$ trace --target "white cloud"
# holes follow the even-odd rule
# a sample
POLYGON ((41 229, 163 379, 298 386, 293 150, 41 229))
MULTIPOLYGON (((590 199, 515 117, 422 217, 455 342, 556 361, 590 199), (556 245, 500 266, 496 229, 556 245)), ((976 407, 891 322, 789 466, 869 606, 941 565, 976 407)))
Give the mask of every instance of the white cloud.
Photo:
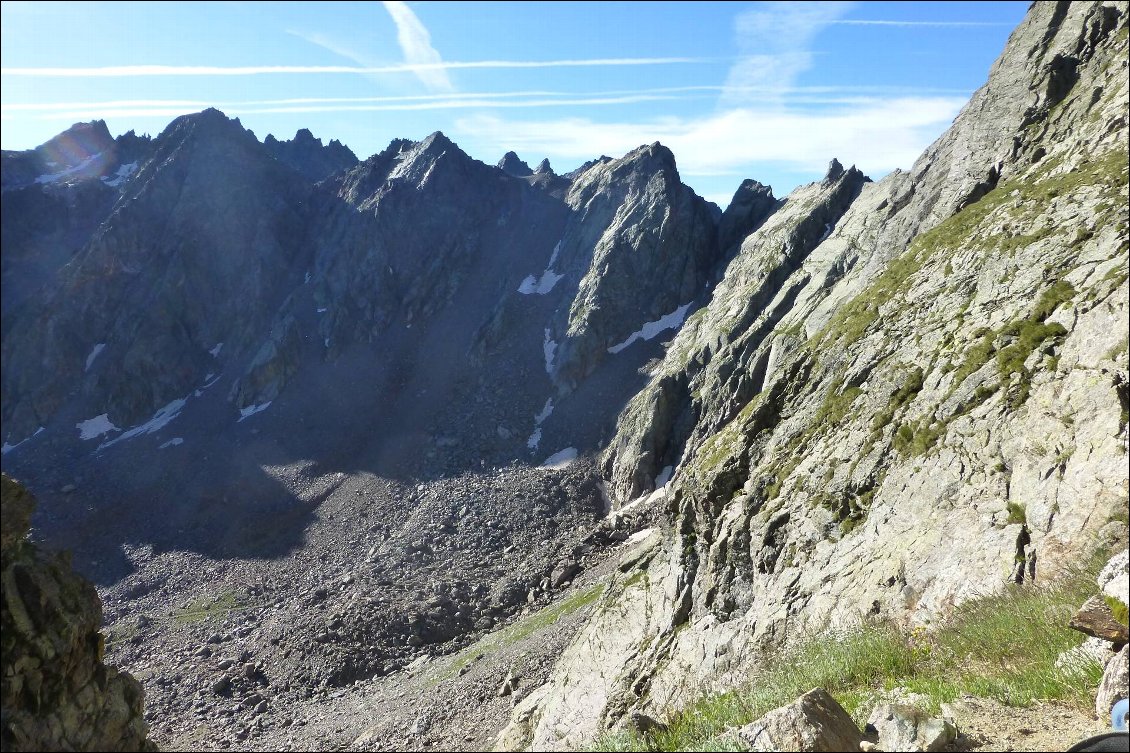
POLYGON ((0 67, 0 75, 24 77, 81 77, 86 78, 109 77, 182 76, 240 76, 282 74, 373 74, 406 73, 419 74, 423 72, 465 69, 523 69, 691 64, 709 62, 709 59, 682 57, 651 57, 647 58, 610 58, 531 61, 497 60, 413 63, 373 66, 181 66, 165 65, 135 65, 92 67, 0 67))
POLYGON ((757 4, 755 9, 739 14, 735 19, 735 39, 740 58, 730 69, 722 99, 723 103, 733 104, 744 101, 750 88, 789 87, 798 75, 812 66, 812 55, 809 48, 816 35, 829 24, 845 14, 852 7, 850 2, 770 2, 757 4))
POLYGON ((697 118, 661 118, 643 122, 600 123, 587 118, 568 118, 556 120, 505 120, 496 116, 477 115, 455 120, 455 135, 480 141, 486 149, 546 154, 556 161, 582 161, 599 154, 620 155, 644 143, 659 141, 674 152, 683 176, 736 175, 757 177, 759 166, 774 164, 790 170, 820 173, 833 156, 876 177, 898 167, 907 168, 950 123, 965 102, 965 97, 924 97, 874 98, 866 103, 816 112, 792 112, 780 109, 736 108, 697 118))
MULTIPOLYGON (((410 64, 435 64, 443 62, 440 54, 431 44, 430 33, 405 2, 386 0, 383 4, 397 27, 397 37, 406 62, 410 64)), ((454 87, 444 68, 418 70, 417 76, 430 91, 453 92, 454 87)))

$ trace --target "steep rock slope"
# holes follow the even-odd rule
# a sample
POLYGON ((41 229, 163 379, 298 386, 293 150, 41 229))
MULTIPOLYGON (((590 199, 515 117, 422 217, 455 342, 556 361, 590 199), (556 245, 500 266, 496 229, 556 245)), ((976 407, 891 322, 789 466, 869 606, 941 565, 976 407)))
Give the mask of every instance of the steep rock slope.
POLYGON ((142 716, 143 692, 136 679, 102 663, 104 637, 98 632, 102 617, 101 604, 92 585, 74 573, 65 558, 45 555, 26 539, 34 500, 24 488, 5 474, 2 479, 3 532, 0 544, 3 578, 3 718, 2 737, 4 750, 99 750, 104 751, 157 750, 147 739, 147 726, 142 716))
POLYGON ((985 85, 912 170, 869 185, 834 164, 823 183, 800 189, 744 242, 709 304, 682 329, 651 382, 626 408, 604 462, 615 504, 665 504, 672 524, 613 588, 556 668, 555 677, 507 735, 541 749, 574 745, 638 707, 654 714, 690 701, 697 692, 738 682, 766 648, 796 637, 874 617, 921 623, 944 617, 956 603, 1005 583, 1052 577, 1127 503, 1127 13, 1124 3, 1037 3, 1013 35, 985 85))

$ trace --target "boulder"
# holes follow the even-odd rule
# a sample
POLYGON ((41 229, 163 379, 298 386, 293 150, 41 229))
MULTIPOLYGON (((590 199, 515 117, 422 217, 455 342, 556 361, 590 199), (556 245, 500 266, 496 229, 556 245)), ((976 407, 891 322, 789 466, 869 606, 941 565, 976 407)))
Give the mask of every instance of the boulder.
POLYGON ((947 719, 931 717, 916 707, 903 704, 888 703, 877 706, 870 715, 867 726, 877 732, 877 748, 884 751, 941 751, 957 738, 957 728, 947 719))
POLYGON ((1111 608, 1102 596, 1095 596, 1088 599, 1071 619, 1068 623, 1070 627, 1087 635, 1099 638, 1119 644, 1123 644, 1130 640, 1130 631, 1127 626, 1116 620, 1111 608))
POLYGON ((1128 646, 1123 646, 1115 658, 1108 663, 1097 693, 1095 709, 1099 719, 1109 721, 1112 708, 1117 701, 1130 697, 1130 659, 1128 659, 1128 646))
POLYGON ((863 739, 862 734, 846 711, 824 689, 816 688, 801 696, 792 703, 769 712, 758 720, 738 729, 738 737, 754 751, 857 751, 863 739))

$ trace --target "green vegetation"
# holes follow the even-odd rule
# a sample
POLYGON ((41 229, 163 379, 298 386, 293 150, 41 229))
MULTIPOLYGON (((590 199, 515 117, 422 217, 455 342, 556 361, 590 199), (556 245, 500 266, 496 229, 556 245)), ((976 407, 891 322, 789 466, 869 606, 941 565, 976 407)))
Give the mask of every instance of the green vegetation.
POLYGON ((669 720, 668 730, 647 736, 630 733, 609 734, 596 742, 595 750, 735 750, 733 739, 726 730, 747 724, 815 687, 825 688, 861 724, 882 691, 902 687, 927 696, 927 711, 937 713, 940 705, 966 693, 995 699, 1010 706, 1026 706, 1038 700, 1059 700, 1085 710, 1093 708, 1093 690, 1102 676, 1101 666, 1088 659, 1058 669, 1055 664, 1059 654, 1080 644, 1082 636, 1065 626, 1076 608, 1095 591, 1093 580, 1101 561, 1043 589, 1010 585, 1003 593, 968 602, 957 610, 952 622, 932 632, 920 628, 908 635, 887 622, 865 626, 837 639, 812 639, 779 654, 742 689, 719 695, 707 695, 669 720))
POLYGON ((1026 524, 1026 512, 1024 506, 1018 503, 1011 501, 1007 503, 1008 520, 1008 524, 1026 524))
POLYGON ((1127 605, 1117 599, 1104 594, 1103 596, 1104 600, 1110 609, 1115 620, 1121 624, 1130 626, 1130 612, 1127 605))
POLYGON ((922 390, 924 377, 923 369, 919 366, 912 370, 903 384, 891 397, 887 407, 874 416, 871 425, 872 432, 879 431, 890 423, 894 415, 904 406, 912 400, 922 390))
POLYGON ((785 448, 777 454, 783 460, 767 469, 768 473, 773 475, 774 479, 766 489, 766 500, 775 499, 779 494, 784 481, 793 473, 805 455, 804 450, 811 439, 834 426, 841 423, 862 391, 859 387, 852 387, 841 391, 843 379, 836 379, 828 388, 823 402, 806 430, 791 439, 785 448))
POLYGON ((487 635, 474 644, 458 653, 444 672, 444 677, 453 677, 462 669, 480 657, 488 655, 504 647, 510 646, 539 631, 553 624, 562 617, 569 615, 593 603, 603 593, 604 583, 597 583, 539 611, 502 629, 487 635))
POLYGON ((215 597, 204 597, 193 602, 187 606, 174 611, 172 616, 175 622, 186 623, 197 622, 216 617, 226 616, 230 612, 249 607, 246 601, 240 599, 234 591, 226 591, 215 597))

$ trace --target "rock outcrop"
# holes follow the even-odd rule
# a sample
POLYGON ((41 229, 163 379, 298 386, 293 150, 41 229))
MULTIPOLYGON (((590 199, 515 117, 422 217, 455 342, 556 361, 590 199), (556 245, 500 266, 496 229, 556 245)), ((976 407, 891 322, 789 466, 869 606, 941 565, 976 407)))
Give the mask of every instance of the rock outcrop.
POLYGON ((663 546, 615 585, 562 659, 538 710, 526 709, 535 750, 574 746, 633 711, 656 715, 694 700, 690 693, 736 686, 762 652, 796 637, 879 617, 910 624, 945 618, 956 604, 1004 585, 1044 579, 1089 550, 1102 527, 1125 511, 1127 432, 1127 12, 1124 4, 1036 3, 1013 35, 985 85, 910 171, 873 183, 834 162, 824 181, 799 189, 744 239, 708 303, 680 330, 646 386, 621 414, 617 434, 604 457, 613 506, 631 504, 670 477, 664 496, 670 526, 663 546))
POLYGON ((2 738, 4 750, 80 750, 103 751, 157 750, 146 738, 148 729, 143 716, 143 690, 134 678, 102 663, 104 638, 98 631, 102 619, 101 604, 92 584, 73 573, 65 557, 43 553, 26 539, 34 500, 24 488, 5 474, 2 478, 3 529, 0 546, 3 586, 2 637, 2 738))

